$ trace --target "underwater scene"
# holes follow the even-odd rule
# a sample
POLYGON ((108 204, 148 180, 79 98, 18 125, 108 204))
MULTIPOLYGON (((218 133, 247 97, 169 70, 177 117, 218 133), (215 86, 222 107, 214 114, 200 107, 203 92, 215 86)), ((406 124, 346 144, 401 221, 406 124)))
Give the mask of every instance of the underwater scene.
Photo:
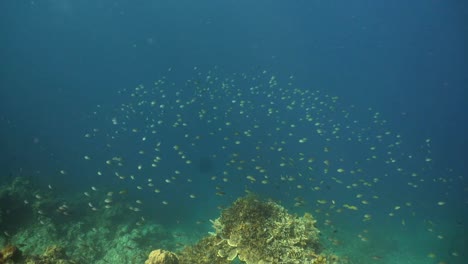
POLYGON ((468 105, 466 41, 468 6, 461 1, 245 1, 179 0, 105 1, 47 0, 7 1, 0 3, 1 64, 0 69, 0 264, 94 263, 189 264, 195 263, 388 264, 462 264, 468 259, 468 202, 467 165, 468 105))

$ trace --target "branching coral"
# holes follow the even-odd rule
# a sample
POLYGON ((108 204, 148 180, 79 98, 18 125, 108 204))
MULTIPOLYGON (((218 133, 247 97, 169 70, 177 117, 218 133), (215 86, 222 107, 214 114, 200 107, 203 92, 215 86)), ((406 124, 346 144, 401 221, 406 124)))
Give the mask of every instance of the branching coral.
POLYGON ((224 251, 219 252, 227 244, 222 240, 215 236, 207 236, 199 241, 198 243, 193 246, 186 247, 183 251, 178 254, 180 263, 184 264, 193 263, 206 263, 227 264, 231 262, 227 259, 223 253, 224 251), (222 255, 218 254, 221 253, 222 255))
POLYGON ((312 263, 330 263, 325 256, 320 255, 319 231, 315 226, 316 222, 311 214, 306 213, 302 218, 289 214, 285 208, 271 201, 262 201, 251 194, 235 201, 232 206, 222 211, 221 216, 212 222, 215 232, 203 239, 194 246, 186 247, 179 255, 180 263, 229 263, 237 258, 244 263, 250 264, 285 263, 289 264, 312 263))

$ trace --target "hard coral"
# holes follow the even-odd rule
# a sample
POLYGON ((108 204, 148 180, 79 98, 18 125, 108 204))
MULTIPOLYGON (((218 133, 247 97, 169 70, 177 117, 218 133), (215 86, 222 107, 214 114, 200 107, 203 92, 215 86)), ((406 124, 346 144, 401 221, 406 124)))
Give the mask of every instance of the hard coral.
POLYGON ((66 259, 67 257, 64 248, 59 246, 54 245, 47 248, 43 255, 43 257, 48 258, 53 260, 58 259, 66 259))
POLYGON ((269 263, 310 263, 320 250, 319 231, 315 227, 315 221, 311 214, 305 214, 303 218, 289 214, 285 208, 271 201, 263 201, 251 194, 235 201, 232 206, 223 210, 220 217, 212 222, 216 232, 209 237, 204 239, 194 246, 186 248, 181 253, 181 263, 229 263, 237 258, 244 263, 250 264, 269 263))
POLYGON ((321 255, 318 256, 314 259, 312 261, 313 264, 326 264, 328 263, 326 257, 325 257, 321 255))
POLYGON ((320 249, 320 244, 318 238, 319 231, 315 227, 315 221, 310 214, 305 214, 304 217, 297 217, 289 214, 285 208, 271 201, 262 201, 252 195, 248 195, 235 201, 233 205, 222 212, 221 217, 215 221, 216 235, 227 242, 223 244, 219 244, 221 256, 231 260, 235 258, 234 254, 227 255, 235 247, 239 260, 249 264, 254 263, 288 263, 305 262, 310 261, 313 257, 320 249))
POLYGON ((221 264, 226 264, 232 262, 227 259, 227 252, 225 253, 224 249, 229 249, 225 241, 213 235, 202 238, 199 242, 194 245, 186 247, 179 254, 180 263, 183 264, 199 263, 200 264, 214 264, 212 263, 221 264))
MULTIPOLYGON (((180 264, 226 264, 236 260, 248 264, 273 264, 277 263, 288 264, 314 263, 319 264, 331 264, 339 263, 337 258, 330 258, 326 255, 321 255, 322 247, 319 240, 319 231, 315 226, 316 222, 312 215, 307 213, 302 218, 289 214, 285 208, 271 201, 261 201, 251 194, 235 201, 233 205, 222 212, 220 217, 212 222, 215 232, 201 240, 195 245, 184 248, 179 254, 180 264)), ((145 264, 153 264, 151 261, 145 264)))
POLYGON ((22 254, 20 250, 15 246, 11 245, 8 245, 0 251, 0 264, 9 263, 15 263, 21 259, 22 258, 22 254))
POLYGON ((173 253, 169 251, 159 249, 151 252, 148 258, 145 262, 145 264, 179 264, 179 260, 177 256, 173 253))
POLYGON ((31 264, 76 264, 77 262, 68 259, 68 258, 63 247, 57 246, 54 245, 47 248, 43 254, 39 256, 28 256, 26 262, 24 263, 31 264))

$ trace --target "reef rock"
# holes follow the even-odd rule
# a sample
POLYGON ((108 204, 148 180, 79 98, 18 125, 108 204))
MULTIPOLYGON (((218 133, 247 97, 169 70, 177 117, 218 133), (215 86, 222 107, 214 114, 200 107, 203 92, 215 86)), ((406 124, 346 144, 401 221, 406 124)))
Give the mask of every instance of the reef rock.
POLYGON ((145 262, 145 264, 179 264, 179 260, 177 256, 173 253, 169 251, 159 249, 157 250, 153 250, 150 254, 148 258, 145 262))

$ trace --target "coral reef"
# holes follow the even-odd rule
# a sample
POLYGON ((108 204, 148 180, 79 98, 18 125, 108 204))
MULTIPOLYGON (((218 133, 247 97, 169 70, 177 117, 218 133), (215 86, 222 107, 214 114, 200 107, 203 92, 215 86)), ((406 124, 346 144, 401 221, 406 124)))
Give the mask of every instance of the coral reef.
POLYGON ((179 259, 174 253, 159 249, 151 252, 148 258, 145 262, 145 264, 179 264, 179 259))
POLYGON ((36 264, 58 264, 56 263, 65 264, 74 264, 78 262, 70 260, 66 254, 64 248, 58 246, 54 246, 48 247, 42 255, 34 255, 28 256, 23 254, 17 247, 12 245, 8 245, 0 251, 0 264, 11 264, 15 263, 36 264))
MULTIPOLYGON (((110 220, 107 222, 101 215, 95 214, 96 219, 91 219, 87 221, 71 221, 64 223, 59 226, 50 221, 44 222, 44 224, 38 223, 28 226, 11 235, 7 240, 16 245, 19 245, 24 255, 31 256, 40 256, 48 250, 47 246, 53 244, 57 244, 66 248, 68 257, 79 263, 94 263, 98 264, 115 263, 144 263, 148 255, 147 254, 154 246, 171 250, 175 248, 173 240, 173 234, 160 225, 154 224, 148 222, 136 227, 135 223, 115 224, 112 226, 110 220)), ((38 258, 31 258, 38 263, 38 258)))
MULTIPOLYGON (((42 190, 26 177, 16 177, 10 182, 0 187, 0 224, 2 228, 0 236, 0 247, 10 244, 17 245, 21 250, 24 256, 29 256, 30 263, 39 263, 48 261, 52 258, 43 255, 49 245, 55 244, 60 245, 67 249, 68 258, 80 263, 94 263, 98 264, 113 263, 143 263, 147 257, 147 253, 155 246, 171 250, 175 249, 174 237, 172 233, 160 225, 144 221, 141 216, 129 214, 125 203, 116 203, 110 209, 95 211, 88 209, 88 200, 82 199, 83 193, 60 195, 54 194, 55 188, 42 190)), ((95 192, 95 198, 103 201, 107 194, 104 190, 102 194, 95 192)))
POLYGON ((251 194, 235 201, 230 207, 223 210, 219 218, 212 221, 214 232, 198 241, 195 245, 186 247, 176 255, 170 251, 156 250, 147 258, 147 252, 155 248, 164 248, 168 250, 176 250, 193 239, 181 235, 181 231, 169 231, 160 225, 148 222, 141 216, 129 216, 125 204, 116 204, 108 210, 88 211, 78 209, 86 206, 87 200, 78 199, 67 201, 62 197, 54 197, 49 190, 39 192, 26 178, 15 178, 12 183, 0 187, 0 203, 9 206, 0 208, 1 224, 4 229, 4 236, 0 236, 0 246, 11 244, 19 246, 21 250, 13 246, 7 246, 0 253, 0 264, 19 263, 37 264, 58 263, 94 263, 98 264, 113 263, 142 263, 146 259, 147 264, 167 263, 171 264, 214 263, 307 263, 326 264, 337 263, 337 257, 325 255, 319 240, 319 231, 315 227, 315 219, 308 213, 301 217, 290 215, 285 208, 271 201, 263 201, 251 194), (64 247, 46 247, 53 243, 64 247), (73 249, 65 254, 64 248, 73 249), (176 238, 180 243, 175 243, 176 238))
POLYGON ((231 262, 227 258, 219 256, 218 252, 220 248, 219 244, 221 240, 215 236, 208 236, 203 238, 197 243, 195 245, 184 248, 182 252, 179 253, 179 259, 181 264, 192 263, 207 263, 226 264, 231 262))
POLYGON ((20 250, 15 246, 11 245, 9 245, 5 247, 0 251, 0 264, 16 263, 22 259, 22 254, 20 250))
POLYGON ((54 245, 47 248, 43 254, 39 256, 33 256, 27 257, 27 258, 25 262, 27 264, 54 264, 58 263, 63 264, 73 264, 78 263, 74 261, 69 259, 65 252, 64 248, 59 246, 54 245))
POLYGON ((0 204, 2 205, 0 208, 0 222, 4 230, 12 231, 18 228, 22 224, 26 224, 30 223, 33 215, 33 212, 30 207, 23 202, 31 197, 30 189, 31 183, 26 178, 18 177, 14 178, 12 182, 8 184, 0 186, 0 204))
POLYGON ((247 197, 238 198, 231 207, 224 210, 219 218, 212 221, 215 231, 212 235, 201 240, 194 246, 186 247, 179 255, 180 263, 230 263, 236 259, 248 264, 267 263, 320 263, 326 264, 338 262, 336 256, 333 259, 321 254, 321 245, 319 241, 319 231, 315 226, 316 220, 307 212, 302 218, 289 214, 285 208, 271 201, 262 201, 250 193, 247 197))

